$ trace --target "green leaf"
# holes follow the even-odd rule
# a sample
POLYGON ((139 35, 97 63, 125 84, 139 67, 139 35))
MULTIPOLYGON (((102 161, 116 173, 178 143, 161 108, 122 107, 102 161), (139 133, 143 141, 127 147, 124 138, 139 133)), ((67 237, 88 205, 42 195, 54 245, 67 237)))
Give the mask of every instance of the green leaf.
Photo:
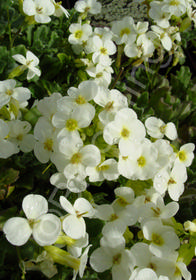
POLYGON ((12 168, 6 169, 6 168, 2 170, 1 169, 0 178, 0 185, 1 187, 5 186, 3 187, 10 185, 15 182, 16 182, 19 176, 19 171, 12 168))
POLYGON ((196 235, 194 235, 190 237, 189 242, 182 245, 179 250, 179 254, 178 261, 182 261, 183 262, 187 265, 189 265, 191 261, 195 255, 196 239, 196 235))
POLYGON ((134 191, 136 196, 142 195, 145 194, 145 190, 151 188, 153 184, 153 181, 150 179, 148 180, 143 181, 139 180, 128 180, 126 184, 126 186, 132 188, 134 191))

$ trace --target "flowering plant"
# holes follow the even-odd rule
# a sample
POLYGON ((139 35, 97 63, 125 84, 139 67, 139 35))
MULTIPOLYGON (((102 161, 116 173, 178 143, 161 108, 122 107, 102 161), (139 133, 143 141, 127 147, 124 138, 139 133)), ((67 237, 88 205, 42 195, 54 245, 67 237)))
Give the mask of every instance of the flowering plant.
MULTIPOLYGON (((191 279, 191 274, 187 268, 196 253, 196 221, 192 215, 188 221, 175 218, 183 200, 195 197, 193 182, 188 190, 187 178, 189 173, 194 183, 195 175, 191 167, 194 157, 194 143, 186 143, 178 134, 177 128, 191 115, 194 120, 196 103, 194 94, 195 89, 189 68, 185 65, 169 77, 169 73, 176 65, 184 63, 183 36, 185 30, 191 34, 195 32, 196 18, 196 2, 182 0, 146 1, 148 20, 135 22, 132 16, 127 16, 118 21, 112 22, 110 27, 92 27, 88 15, 95 15, 101 11, 101 4, 95 0, 83 0, 76 2, 74 9, 69 12, 56 0, 11 0, 2 2, 2 22, 7 20, 6 28, 1 31, 0 102, 0 154, 2 171, 1 180, 1 193, 2 209, 0 222, 2 233, 2 275, 7 278, 12 277, 12 271, 5 268, 4 261, 17 254, 20 270, 17 277, 28 278, 28 270, 41 271, 46 278, 59 279, 93 278, 100 279, 114 279, 141 280, 170 280, 191 279), (184 90, 186 97, 181 95, 184 90)), ((194 121, 190 135, 194 136, 194 121)))

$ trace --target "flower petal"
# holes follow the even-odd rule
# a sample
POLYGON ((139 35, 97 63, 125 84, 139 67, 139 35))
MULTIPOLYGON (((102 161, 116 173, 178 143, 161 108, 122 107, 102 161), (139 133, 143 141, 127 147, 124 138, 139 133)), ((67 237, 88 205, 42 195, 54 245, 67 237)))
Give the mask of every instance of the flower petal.
POLYGON ((59 218, 53 214, 45 214, 40 217, 38 223, 36 220, 33 228, 33 236, 36 242, 41 246, 46 246, 54 244, 57 239, 58 235, 60 234, 61 228, 61 223, 59 218))
POLYGON ((63 220, 63 224, 62 224, 64 232, 69 236, 74 239, 78 239, 84 237, 86 232, 86 225, 84 219, 82 217, 78 218, 74 215, 69 215, 63 220))
POLYGON ((35 219, 44 214, 48 212, 48 203, 46 199, 43 196, 35 194, 30 194, 24 197, 22 204, 22 207, 25 214, 28 219, 35 219))
POLYGON ((23 245, 27 242, 31 235, 32 231, 27 220, 27 219, 19 217, 13 217, 6 221, 5 225, 4 223, 3 231, 5 234, 8 241, 13 245, 19 246, 23 245))

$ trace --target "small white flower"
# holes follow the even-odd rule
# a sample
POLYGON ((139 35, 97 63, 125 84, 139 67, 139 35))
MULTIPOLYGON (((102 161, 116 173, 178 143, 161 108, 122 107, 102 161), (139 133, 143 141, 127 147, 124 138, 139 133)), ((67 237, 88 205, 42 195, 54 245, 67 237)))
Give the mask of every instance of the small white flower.
POLYGON ((95 97, 94 100, 99 106, 103 107, 103 109, 99 114, 99 118, 101 122, 105 125, 111 121, 113 121, 116 114, 119 110, 123 108, 127 108, 128 106, 127 98, 119 91, 115 89, 111 90, 106 89, 105 87, 101 87, 98 93, 95 97))
POLYGON ((129 278, 134 265, 134 257, 130 251, 126 249, 125 248, 125 241, 122 235, 117 232, 113 231, 110 231, 101 239, 100 244, 101 242, 101 247, 97 248, 92 254, 90 257, 90 264, 95 271, 99 272, 103 272, 109 269, 113 270, 112 271, 112 278, 113 280, 117 280, 122 279, 122 275, 123 273, 123 278, 124 280, 128 280, 129 278))
POLYGON ((170 35, 167 31, 166 29, 162 29, 161 27, 154 25, 152 25, 151 28, 156 36, 158 37, 162 45, 165 50, 170 51, 172 47, 172 41, 169 35, 170 35))
POLYGON ((31 124, 26 121, 14 120, 8 123, 10 130, 10 132, 8 137, 9 141, 17 145, 21 151, 27 153, 33 150, 35 142, 34 136, 32 134, 28 134, 31 129, 31 124))
POLYGON ((142 228, 145 239, 146 239, 152 242, 149 246, 150 251, 158 257, 167 257, 168 254, 172 253, 173 250, 177 249, 180 245, 180 241, 173 228, 169 226, 162 225, 161 221, 158 219, 154 220, 153 220, 145 222, 142 228))
POLYGON ((23 200, 22 205, 23 210, 27 218, 15 217, 11 218, 4 223, 3 231, 5 234, 8 241, 12 244, 16 246, 21 246, 25 244, 28 240, 32 234, 34 239, 40 246, 44 246, 54 244, 60 232, 61 228, 61 224, 60 219, 56 216, 52 214, 46 214, 48 211, 48 205, 47 201, 43 196, 31 194, 26 196, 23 200))
POLYGON ((1 81, 0 82, 0 108, 4 106, 5 105, 9 104, 9 103, 12 98, 16 100, 20 103, 22 103, 29 99, 31 97, 31 93, 29 89, 28 88, 20 87, 16 87, 16 81, 12 79, 7 79, 9 80, 1 81))
POLYGON ((70 44, 77 44, 81 45, 88 40, 89 37, 92 33, 92 28, 89 24, 85 24, 81 25, 80 23, 75 23, 70 25, 69 30, 72 34, 69 35, 68 40, 70 44))
POLYGON ((183 193, 184 189, 184 183, 187 179, 187 175, 186 168, 183 163, 176 162, 173 167, 173 168, 170 173, 168 170, 163 168, 163 169, 156 174, 153 181, 153 185, 156 190, 157 191, 161 194, 164 194, 167 189, 170 196, 173 200, 178 201, 181 194, 183 193))
POLYGON ((26 69, 28 69, 27 78, 27 80, 32 79, 35 75, 40 76, 41 76, 41 72, 37 67, 39 63, 39 61, 38 57, 34 55, 31 51, 27 51, 26 55, 26 59, 23 55, 19 54, 17 54, 12 56, 16 61, 24 65, 21 67, 25 70, 26 69))
POLYGON ((69 13, 61 4, 61 2, 56 2, 55 0, 51 0, 51 1, 53 4, 55 8, 55 11, 53 15, 57 17, 60 17, 64 14, 67 18, 69 17, 69 13))
POLYGON ((110 158, 99 164, 98 166, 94 167, 87 167, 86 170, 87 176, 89 176, 89 181, 91 182, 102 181, 105 179, 109 181, 115 180, 119 177, 118 166, 117 161, 111 158, 110 158))
POLYGON ((139 142, 143 140, 145 136, 145 129, 143 123, 137 119, 137 117, 136 112, 129 108, 124 108, 117 112, 115 116, 114 121, 108 123, 105 127, 103 133, 103 137, 106 143, 110 145, 114 144, 119 143, 119 147, 123 146, 125 150, 126 148, 126 144, 131 141, 135 142, 137 141, 139 142))
POLYGON ((102 6, 100 2, 97 2, 97 0, 81 0, 76 2, 74 7, 76 11, 81 12, 79 13, 84 13, 97 14, 101 12, 101 8, 102 6))
POLYGON ((37 122, 34 128, 34 136, 37 141, 36 142, 34 148, 34 153, 36 157, 40 162, 44 163, 48 162, 51 157, 56 150, 57 148, 57 141, 55 131, 53 127, 47 118, 43 117, 41 117, 37 122))
POLYGON ((180 162, 184 164, 187 167, 189 167, 191 164, 194 158, 194 152, 193 154, 195 147, 196 146, 192 143, 187 143, 189 144, 186 144, 182 146, 181 147, 178 153, 177 152, 177 157, 176 162, 180 162))
POLYGON ((159 119, 155 117, 150 117, 145 121, 145 125, 147 129, 147 133, 152 137, 157 138, 163 138, 165 134, 165 136, 169 139, 174 141, 177 137, 177 131, 175 126, 174 123, 170 122, 166 124, 160 119, 159 119))
POLYGON ((135 42, 137 35, 136 29, 133 18, 130 15, 129 17, 125 17, 120 21, 116 21, 112 22, 112 31, 114 35, 114 40, 118 45, 121 44, 125 43, 126 45, 129 41, 134 42, 135 42))
POLYGON ((0 120, 0 158, 5 158, 3 159, 10 157, 10 156, 19 152, 19 150, 16 144, 12 143, 11 142, 7 140, 10 130, 8 124, 4 121, 1 118, 0 120))
POLYGON ((23 3, 23 10, 26 15, 30 16, 34 16, 35 21, 39 23, 47 23, 51 21, 51 20, 50 16, 54 14, 55 10, 55 7, 53 3, 49 0, 24 0, 23 3))
POLYGON ((62 226, 65 233, 69 236, 74 239, 79 239, 85 236, 86 232, 86 225, 83 217, 86 217, 91 218, 94 216, 94 212, 95 212, 92 206, 87 200, 83 198, 79 198, 75 201, 73 207, 72 205, 65 197, 61 196, 60 199, 60 203, 63 209, 69 213, 63 220, 62 226))

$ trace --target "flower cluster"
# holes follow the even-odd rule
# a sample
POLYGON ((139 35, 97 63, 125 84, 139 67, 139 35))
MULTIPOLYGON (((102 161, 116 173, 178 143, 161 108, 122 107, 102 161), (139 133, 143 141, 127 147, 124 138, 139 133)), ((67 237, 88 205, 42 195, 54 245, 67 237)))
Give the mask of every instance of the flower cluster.
MULTIPOLYGON (((146 61, 159 49, 173 53, 180 45, 180 28, 174 26, 174 21, 181 21, 186 17, 194 21, 194 2, 181 0, 150 1, 149 14, 154 24, 149 27, 149 22, 139 22, 135 24, 132 17, 126 17, 120 21, 113 22, 111 28, 93 28, 86 19, 87 13, 95 14, 100 11, 101 5, 95 0, 80 0, 74 6, 79 15, 78 23, 72 23, 69 28, 70 33, 68 40, 74 52, 79 58, 89 78, 82 81, 76 86, 69 87, 66 96, 56 92, 33 103, 40 115, 33 128, 29 122, 23 120, 22 110, 26 109, 32 92, 13 79, 8 79, 0 82, 0 107, 6 117, 0 120, 0 158, 7 158, 21 151, 25 153, 32 151, 39 162, 44 164, 49 162, 57 171, 50 177, 50 184, 66 193, 59 198, 61 212, 66 212, 60 217, 48 212, 48 201, 40 194, 30 194, 25 196, 22 203, 23 217, 13 217, 4 222, 3 231, 8 241, 14 246, 23 246, 31 237, 42 248, 42 252, 33 263, 42 262, 42 271, 50 278, 57 272, 54 263, 70 266, 74 271, 73 280, 79 274, 82 278, 88 259, 88 252, 93 244, 89 244, 89 235, 86 224, 89 219, 97 219, 102 223, 100 247, 94 248, 90 258, 90 266, 98 273, 111 269, 113 279, 135 280, 145 279, 154 280, 190 280, 191 276, 179 251, 182 241, 180 237, 188 231, 195 232, 195 221, 186 223, 179 234, 174 217, 179 209, 179 200, 184 191, 188 168, 193 161, 195 144, 190 143, 175 147, 174 142, 178 137, 176 127, 173 122, 166 123, 154 116, 148 116, 143 123, 138 117, 134 109, 130 108, 128 98, 111 85, 113 69, 114 55, 123 53, 133 61, 146 61), (106 180, 114 183, 113 193, 115 198, 111 203, 96 204, 92 196, 83 198, 86 193, 91 192, 91 184, 99 186, 106 180), (79 195, 72 205, 67 196, 69 192, 79 195), (169 197, 169 202, 164 201, 165 196, 169 197), (51 267, 49 271, 45 268, 46 264, 51 267)), ((63 12, 68 18, 68 12, 58 3, 53 0, 23 0, 23 12, 38 23, 48 23, 53 15, 59 17, 63 12)), ((27 71, 27 81, 41 76, 38 57, 28 50, 25 57, 20 54, 13 55, 13 59, 21 64, 20 71, 27 71)), ((26 261, 26 268, 30 265, 26 261)))

